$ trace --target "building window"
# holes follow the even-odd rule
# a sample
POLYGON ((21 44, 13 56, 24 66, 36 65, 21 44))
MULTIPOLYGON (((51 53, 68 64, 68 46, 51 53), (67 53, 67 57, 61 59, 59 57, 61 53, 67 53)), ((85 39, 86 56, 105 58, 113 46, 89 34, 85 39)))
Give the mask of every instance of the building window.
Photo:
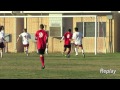
POLYGON ((95 35, 95 23, 93 22, 84 22, 84 37, 94 37, 95 35))
MULTIPOLYGON (((95 37, 95 22, 77 22, 76 25, 81 33, 83 33, 83 36, 86 37, 95 37), (84 27, 84 28, 83 29, 83 27, 84 27)), ((106 22, 100 22, 98 23, 97 24, 98 28, 97 29, 97 37, 106 37, 106 22)))
POLYGON ((98 37, 106 37, 106 22, 99 22, 99 28, 98 33, 98 37))

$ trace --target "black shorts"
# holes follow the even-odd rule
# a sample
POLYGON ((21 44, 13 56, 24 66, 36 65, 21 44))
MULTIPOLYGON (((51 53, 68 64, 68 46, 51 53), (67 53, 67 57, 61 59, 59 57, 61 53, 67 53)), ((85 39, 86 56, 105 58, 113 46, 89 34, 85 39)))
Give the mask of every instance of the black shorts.
POLYGON ((24 47, 29 47, 29 44, 23 44, 24 47))
POLYGON ((45 53, 45 49, 38 49, 38 54, 44 54, 45 53))
POLYGON ((64 48, 71 48, 71 45, 64 45, 64 48))
POLYGON ((0 43, 0 48, 4 48, 5 46, 3 42, 0 43))

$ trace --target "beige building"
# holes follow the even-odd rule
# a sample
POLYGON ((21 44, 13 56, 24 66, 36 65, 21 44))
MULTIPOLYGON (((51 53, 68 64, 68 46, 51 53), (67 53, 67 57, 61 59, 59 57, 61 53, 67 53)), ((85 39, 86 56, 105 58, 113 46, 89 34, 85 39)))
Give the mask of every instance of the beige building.
MULTIPOLYGON (((84 37, 83 42, 84 49, 86 53, 95 53, 93 52, 100 53, 110 53, 119 52, 120 50, 120 41, 119 43, 120 35, 119 36, 120 28, 120 16, 119 11, 117 12, 116 10, 115 12, 111 11, 23 11, 19 12, 5 11, 0 11, 0 25, 1 25, 5 26, 5 30, 6 38, 8 41, 8 43, 6 43, 6 51, 9 52, 22 52, 24 51, 23 48, 21 41, 20 40, 18 44, 16 44, 16 40, 19 34, 22 33, 22 29, 25 28, 27 28, 28 32, 31 34, 32 38, 30 41, 30 46, 29 51, 31 52, 35 52, 36 50, 36 44, 34 39, 34 35, 37 30, 39 29, 39 26, 42 22, 45 26, 45 30, 46 29, 49 35, 49 44, 48 48, 49 52, 62 52, 63 50, 63 42, 61 43, 59 42, 63 34, 70 28, 71 28, 74 33, 74 27, 76 27, 77 26, 81 32, 82 32, 84 37), (14 17, 14 16, 18 16, 19 17, 14 17), (39 17, 42 16, 44 17, 39 17)), ((74 51, 73 48, 72 51, 74 51)))

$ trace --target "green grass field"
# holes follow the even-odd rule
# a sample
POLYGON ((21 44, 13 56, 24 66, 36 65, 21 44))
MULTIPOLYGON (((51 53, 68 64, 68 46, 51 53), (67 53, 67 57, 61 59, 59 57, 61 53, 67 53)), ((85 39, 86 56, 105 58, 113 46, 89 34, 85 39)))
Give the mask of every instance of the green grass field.
POLYGON ((76 57, 73 53, 69 59, 64 56, 61 55, 61 53, 57 53, 46 55, 45 56, 45 60, 46 68, 43 70, 41 70, 41 63, 39 59, 39 55, 35 53, 31 53, 29 57, 28 57, 23 53, 17 53, 19 54, 13 53, 5 53, 3 58, 0 58, 0 79, 120 79, 120 53, 108 54, 97 54, 96 56, 93 54, 86 54, 86 58, 83 58, 81 54, 81 53, 76 57), (109 69, 116 70, 116 73, 114 74, 106 74, 100 73, 100 69, 102 68, 106 70, 109 69))

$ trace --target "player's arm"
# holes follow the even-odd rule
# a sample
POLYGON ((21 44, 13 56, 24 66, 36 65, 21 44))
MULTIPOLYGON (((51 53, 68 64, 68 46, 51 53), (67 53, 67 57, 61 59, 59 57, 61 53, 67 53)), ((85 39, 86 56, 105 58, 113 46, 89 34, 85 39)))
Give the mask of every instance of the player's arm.
POLYGON ((46 46, 48 46, 48 37, 46 37, 46 46))
POLYGON ((22 36, 20 34, 17 39, 17 40, 16 44, 18 42, 20 37, 22 36))
POLYGON ((19 40, 19 37, 18 36, 16 44, 19 40))
POLYGON ((73 33, 71 40, 74 44, 75 41, 76 35, 74 34, 73 33))
POLYGON ((46 31, 46 45, 48 45, 48 35, 46 31))
POLYGON ((29 39, 31 39, 31 35, 29 33, 29 39))
POLYGON ((46 43, 48 43, 48 37, 46 37, 46 43))
POLYGON ((64 36, 63 36, 60 41, 61 43, 64 38, 64 36))
POLYGON ((73 41, 72 37, 74 36, 72 35, 71 35, 69 40, 72 41, 73 41))
POLYGON ((4 36, 4 32, 2 35, 2 40, 5 41, 6 41, 4 36))
POLYGON ((4 37, 2 37, 3 41, 6 41, 4 37))

